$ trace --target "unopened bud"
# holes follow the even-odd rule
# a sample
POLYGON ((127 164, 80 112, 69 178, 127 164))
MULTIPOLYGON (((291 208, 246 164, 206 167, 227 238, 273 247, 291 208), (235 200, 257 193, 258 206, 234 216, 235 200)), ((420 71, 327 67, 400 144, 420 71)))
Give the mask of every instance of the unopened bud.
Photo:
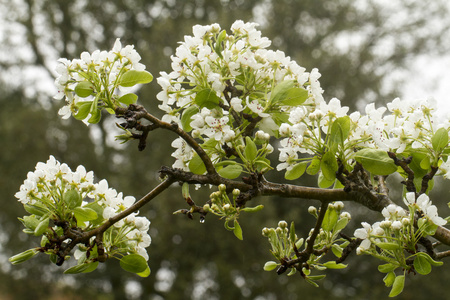
POLYGON ((286 221, 282 220, 283 221, 279 221, 278 226, 283 229, 287 228, 288 225, 286 221))
POLYGON ((220 184, 218 187, 219 191, 223 193, 226 192, 226 188, 225 184, 220 184))
POLYGON ((234 189, 232 193, 234 197, 238 197, 240 194, 240 190, 238 189, 234 189))
POLYGON ((265 226, 262 230, 262 234, 263 236, 268 237, 270 233, 270 229, 266 227, 265 226))
POLYGON ((203 207, 204 212, 210 212, 211 208, 209 204, 205 204, 203 207))

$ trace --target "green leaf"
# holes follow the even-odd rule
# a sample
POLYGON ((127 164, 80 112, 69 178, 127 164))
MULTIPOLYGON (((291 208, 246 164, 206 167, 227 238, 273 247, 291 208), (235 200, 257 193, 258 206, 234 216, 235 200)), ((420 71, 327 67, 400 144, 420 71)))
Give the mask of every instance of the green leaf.
POLYGON ((184 182, 182 186, 182 194, 184 199, 188 199, 190 197, 189 188, 189 183, 185 182, 184 182))
POLYGON ((421 160, 420 164, 420 168, 426 170, 430 169, 431 165, 430 160, 428 156, 427 156, 421 160))
POLYGON ((205 107, 209 109, 212 109, 218 107, 221 100, 216 94, 216 92, 209 88, 206 88, 196 94, 194 101, 195 105, 196 104, 201 108, 205 107))
POLYGON ((332 247, 332 251, 335 256, 339 258, 342 256, 343 250, 339 245, 335 244, 333 244, 332 247))
POLYGON ((234 227, 233 232, 236 237, 240 240, 243 240, 243 234, 242 229, 240 225, 236 219, 234 221, 234 227))
POLYGON ((238 165, 229 165, 219 170, 218 173, 221 176, 228 179, 234 179, 240 176, 243 170, 242 166, 238 165))
POLYGON ((275 269, 276 267, 277 269, 278 264, 276 262, 272 261, 267 261, 269 262, 266 262, 263 269, 266 271, 271 271, 275 269))
POLYGON ((122 96, 118 99, 118 101, 126 105, 128 105, 136 103, 138 96, 136 94, 132 93, 129 93, 122 96))
POLYGON ((389 273, 395 270, 398 266, 390 263, 386 263, 388 264, 379 265, 378 267, 378 271, 382 273, 389 273))
POLYGON ((9 258, 9 262, 14 265, 22 263, 30 259, 40 252, 35 249, 30 249, 23 252, 13 256, 9 258))
POLYGON ((418 273, 422 275, 426 275, 430 273, 432 269, 431 265, 427 259, 421 255, 417 255, 414 260, 414 268, 418 273))
POLYGON ((391 291, 389 295, 389 297, 394 297, 398 295, 403 291, 405 280, 405 276, 403 275, 399 275, 398 277, 397 275, 393 283, 391 291))
POLYGON ((329 269, 343 269, 347 267, 347 265, 345 264, 340 263, 338 264, 334 261, 329 261, 325 263, 322 265, 329 269))
POLYGON ((331 181, 326 179, 322 172, 320 172, 318 178, 318 186, 321 188, 328 188, 332 186, 335 181, 336 180, 331 180, 331 181))
POLYGON ((244 150, 244 154, 247 160, 251 162, 254 161, 257 155, 257 148, 255 144, 251 138, 247 136, 245 139, 246 141, 246 145, 244 150))
POLYGON ((69 268, 64 271, 64 274, 71 274, 88 273, 93 271, 98 267, 99 263, 98 260, 97 262, 89 263, 85 263, 74 266, 69 268))
POLYGON ((320 166, 321 162, 319 158, 315 157, 311 160, 311 162, 307 169, 306 168, 306 173, 310 175, 314 175, 318 173, 320 169, 320 166))
POLYGON ((417 256, 421 256, 427 260, 431 265, 436 266, 442 266, 443 264, 443 262, 441 261, 436 261, 431 258, 427 253, 423 252, 419 252, 418 251, 417 256))
POLYGON ((308 162, 304 161, 306 162, 301 162, 293 166, 292 169, 286 171, 285 175, 285 179, 288 180, 294 180, 302 176, 306 170, 308 163, 308 162))
POLYGON ((356 161, 360 162, 366 170, 375 175, 388 175, 397 171, 397 167, 392 159, 388 155, 386 151, 379 149, 366 148, 356 152, 355 157, 356 161))
POLYGON ((145 84, 150 82, 153 80, 153 76, 147 71, 128 70, 130 71, 125 72, 120 79, 119 84, 121 86, 125 87, 129 87, 133 86, 137 84, 145 84))
POLYGON ((440 152, 448 145, 449 139, 447 130, 444 128, 439 128, 434 134, 431 140, 432 142, 432 146, 435 151, 439 153, 440 152))
POLYGON ((68 208, 73 209, 73 208, 81 206, 82 202, 82 198, 78 190, 74 188, 71 189, 66 191, 63 195, 63 200, 65 204, 66 204, 68 208))
POLYGON ((329 138, 330 145, 335 145, 333 148, 343 144, 344 142, 348 137, 350 130, 350 117, 348 116, 344 116, 339 118, 338 118, 332 123, 329 138))
POLYGON ((83 120, 88 116, 91 109, 92 101, 81 101, 77 103, 77 112, 74 116, 75 119, 79 120, 83 120))
POLYGON ((386 287, 391 287, 393 284, 395 280, 396 276, 394 272, 390 272, 388 273, 387 273, 385 277, 383 279, 384 282, 386 287))
POLYGON ((345 228, 347 225, 349 221, 349 219, 345 217, 340 219, 339 219, 334 228, 335 233, 336 232, 345 228))
POLYGON ((23 218, 19 218, 19 219, 27 229, 30 229, 34 234, 34 231, 39 224, 40 222, 36 217, 35 215, 31 215, 29 216, 24 216, 23 218))
POLYGON ((46 231, 49 226, 49 218, 47 217, 42 220, 35 229, 34 231, 34 235, 36 236, 40 236, 41 235, 46 231))
POLYGON ((248 207, 240 208, 239 211, 248 212, 256 212, 262 210, 264 207, 264 205, 259 205, 255 207, 248 207))
POLYGON ((226 35, 226 31, 224 30, 222 30, 218 36, 216 42, 214 50, 219 57, 222 58, 223 58, 222 52, 223 48, 222 45, 222 41, 225 39, 226 35))
POLYGON ((308 97, 308 92, 305 88, 295 87, 295 82, 292 80, 287 80, 282 82, 275 86, 271 94, 270 102, 275 104, 279 103, 282 105, 292 106, 296 106, 300 105, 305 102, 308 97))
POLYGON ((293 221, 292 220, 289 233, 289 237, 291 244, 295 244, 296 239, 295 230, 295 226, 293 221))
POLYGON ((189 132, 193 129, 192 128, 190 124, 192 120, 192 116, 193 116, 199 112, 199 111, 198 107, 194 106, 191 106, 184 110, 181 119, 181 124, 184 131, 189 132))
POLYGON ((82 97, 80 98, 85 98, 93 94, 94 90, 93 84, 91 82, 85 81, 81 81, 83 82, 80 82, 76 85, 74 90, 77 96, 82 97))
POLYGON ((87 207, 75 207, 73 210, 75 217, 77 220, 78 221, 83 222, 87 221, 96 220, 98 216, 95 210, 92 209, 87 207))
POLYGON ((151 270, 147 265, 147 267, 143 272, 135 273, 139 276, 144 278, 149 276, 151 274, 151 270))
POLYGON ((27 204, 24 205, 24 208, 28 213, 36 215, 40 217, 44 215, 49 211, 45 209, 45 208, 39 205, 38 202, 33 205, 27 204))
POLYGON ((204 174, 206 171, 206 167, 203 162, 199 155, 196 153, 195 153, 190 161, 188 165, 190 171, 195 174, 200 175, 204 174))
POLYGON ((101 118, 101 111, 99 110, 94 110, 96 111, 91 112, 91 116, 88 121, 88 123, 93 124, 95 124, 99 122, 101 118))
POLYGON ((145 259, 145 258, 140 255, 136 254, 130 254, 125 256, 120 259, 120 266, 126 271, 133 273, 141 273, 145 271, 148 267, 147 263, 145 259))
POLYGON ((331 208, 328 208, 325 214, 322 224, 322 229, 325 231, 329 231, 333 230, 333 229, 336 224, 338 220, 339 216, 336 210, 331 208))
POLYGON ((400 250, 401 248, 401 246, 396 243, 390 242, 380 242, 375 245, 384 250, 389 250, 391 251, 396 250, 400 250))
POLYGON ((328 181, 332 181, 334 184, 334 182, 336 178, 336 173, 338 170, 338 164, 335 156, 334 153, 333 153, 329 151, 325 153, 322 157, 321 162, 321 169, 324 176, 328 181))

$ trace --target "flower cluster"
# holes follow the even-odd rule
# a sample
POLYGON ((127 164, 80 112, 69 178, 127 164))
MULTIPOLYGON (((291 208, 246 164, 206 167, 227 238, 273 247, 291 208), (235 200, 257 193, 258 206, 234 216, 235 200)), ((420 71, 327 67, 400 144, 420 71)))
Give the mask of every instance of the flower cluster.
POLYGON ((434 234, 438 226, 442 226, 447 223, 444 219, 438 216, 436 206, 432 205, 427 194, 422 194, 416 198, 414 193, 410 192, 405 195, 403 201, 408 207, 408 212, 398 205, 390 204, 381 211, 385 221, 377 222, 371 225, 365 222, 362 223, 363 227, 355 230, 354 236, 363 240, 357 250, 357 254, 370 254, 376 256, 382 256, 391 257, 398 262, 399 265, 406 265, 404 254, 404 249, 414 254, 417 250, 416 245, 421 237, 434 234), (391 251, 378 252, 376 247, 386 250, 396 250, 395 256, 391 251), (417 221, 417 229, 415 226, 415 215, 419 217, 417 221))
MULTIPOLYGON (((60 249, 51 242, 65 237, 71 239, 71 236, 66 236, 68 228, 81 232, 88 232, 100 226, 109 219, 130 207, 134 204, 135 198, 131 196, 125 196, 109 186, 107 181, 103 179, 99 183, 94 183, 94 175, 92 171, 87 172, 83 166, 79 166, 73 172, 68 165, 58 161, 51 155, 46 163, 38 162, 34 172, 28 172, 27 178, 21 186, 19 191, 15 195, 31 215, 23 217, 21 220, 26 228, 25 232, 38 236, 42 235, 42 251, 54 256, 60 249)), ((133 213, 115 223, 103 233, 102 244, 105 254, 109 257, 115 257, 119 259, 124 255, 137 254, 148 260, 148 255, 146 249, 151 243, 151 239, 148 233, 150 222, 147 218, 137 216, 137 213, 133 213)), ((96 261, 96 255, 91 253, 93 246, 97 242, 93 236, 88 244, 79 244, 75 257, 79 259, 84 252, 83 263, 96 261), (90 252, 87 256, 90 260, 86 261, 86 252, 90 252)))
POLYGON ((139 83, 146 83, 152 80, 151 74, 145 71, 145 66, 139 62, 141 58, 132 45, 123 46, 118 38, 110 51, 104 51, 96 50, 91 54, 87 52, 82 53, 80 59, 69 60, 64 58, 58 60, 59 63, 56 69, 58 76, 55 81, 58 91, 54 98, 58 100, 65 99, 67 105, 61 108, 58 113, 65 119, 72 115, 76 118, 91 123, 96 123, 100 118, 100 112, 102 108, 106 108, 110 113, 114 113, 115 108, 123 104, 127 105, 135 102, 137 98, 136 94, 128 93, 129 87, 139 83), (120 96, 119 91, 126 94, 125 95, 120 96))
MULTIPOLYGON (((243 143, 242 136, 247 126, 257 127, 270 135, 278 134, 278 127, 294 107, 302 103, 313 106, 323 102, 322 90, 318 81, 320 75, 315 68, 310 74, 280 51, 274 51, 266 49, 271 43, 267 38, 261 37, 261 32, 256 29, 257 24, 237 21, 231 27, 231 34, 227 34, 218 24, 203 26, 197 25, 193 27, 193 36, 187 36, 177 49, 175 55, 171 57, 173 71, 168 74, 163 71, 157 81, 163 90, 156 97, 162 102, 158 107, 166 113, 161 120, 168 122, 175 122, 183 126, 186 131, 192 131, 192 137, 211 142, 204 147, 213 159, 220 160, 224 155, 221 145, 225 143, 232 147, 243 143)), ((187 162, 193 155, 183 151, 182 162, 176 162, 174 166, 184 165, 187 169, 187 162)), ((183 145, 177 142, 178 149, 183 145)))

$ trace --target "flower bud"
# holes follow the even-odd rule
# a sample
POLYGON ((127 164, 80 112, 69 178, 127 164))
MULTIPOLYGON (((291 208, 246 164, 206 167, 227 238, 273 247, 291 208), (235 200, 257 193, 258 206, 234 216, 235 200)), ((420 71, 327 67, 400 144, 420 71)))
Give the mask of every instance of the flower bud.
POLYGON ((232 193, 234 197, 238 197, 240 194, 240 190, 238 189, 234 189, 232 193))
POLYGON ((394 221, 391 226, 392 229, 396 231, 401 229, 403 226, 402 222, 398 221, 394 221))
POLYGON ((335 207, 338 211, 341 211, 344 207, 344 203, 342 201, 338 201, 334 203, 335 207))
POLYGON ((192 137, 194 138, 198 138, 202 135, 201 134, 200 130, 196 129, 192 131, 192 137))
POLYGON ((270 229, 266 227, 265 226, 262 230, 262 234, 263 236, 268 237, 270 233, 270 229))
POLYGON ((310 206, 308 209, 308 213, 310 213, 310 214, 315 216, 317 213, 317 208, 313 206, 310 206))
POLYGON ((210 212, 211 208, 209 204, 205 204, 203 207, 204 212, 210 212))
POLYGON ((346 219, 351 220, 351 214, 348 212, 343 212, 340 214, 340 218, 348 218, 346 219))
POLYGON ((402 221, 401 221, 404 226, 406 226, 410 225, 410 219, 408 218, 403 218, 402 221))
POLYGON ((278 226, 283 229, 287 228, 288 225, 286 221, 282 220, 283 221, 279 221, 278 226))
POLYGON ((384 229, 389 229, 391 227, 392 223, 392 222, 388 220, 384 220, 386 221, 382 221, 380 224, 380 227, 384 229))
POLYGON ((223 193, 226 192, 226 188, 225 184, 220 184, 218 187, 219 191, 223 193))

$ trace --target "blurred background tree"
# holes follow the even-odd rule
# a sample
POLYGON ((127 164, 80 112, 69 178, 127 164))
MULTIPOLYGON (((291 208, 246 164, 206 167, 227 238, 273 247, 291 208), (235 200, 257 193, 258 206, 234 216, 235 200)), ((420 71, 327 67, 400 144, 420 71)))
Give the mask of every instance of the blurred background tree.
MULTIPOLYGON (((13 197, 29 170, 52 154, 72 167, 82 164, 101 178, 107 178, 111 185, 126 195, 142 196, 157 184, 159 166, 172 164, 169 138, 156 132, 151 135, 147 149, 142 153, 137 151, 137 145, 118 146, 114 141, 114 117, 104 118, 100 124, 88 127, 72 120, 61 120, 56 113, 63 103, 52 100, 54 68, 59 57, 76 58, 83 51, 111 48, 116 38, 120 37, 123 44, 134 44, 147 68, 157 78, 159 71, 170 71, 170 56, 183 36, 191 34, 192 25, 218 23, 226 30, 237 19, 259 22, 262 33, 273 41, 271 48, 282 50, 307 69, 319 68, 326 99, 337 97, 352 110, 360 108, 368 102, 384 103, 400 94, 405 72, 420 55, 439 55, 448 51, 449 6, 445 0, 429 2, 408 0, 339 0, 223 0, 217 1, 195 0, 168 0, 154 1, 132 0, 0 0, 0 139, 3 150, 1 155, 0 200, 3 208, 0 213, 0 299, 98 299, 299 299, 306 296, 336 299, 380 299, 388 294, 381 281, 382 277, 369 257, 353 257, 357 263, 342 271, 330 272, 319 290, 310 286, 299 277, 278 276, 261 270, 265 261, 271 259, 266 239, 261 236, 263 226, 275 226, 280 219, 296 222, 299 234, 306 234, 315 220, 305 212, 312 201, 293 199, 258 199, 266 206, 263 211, 243 218, 244 241, 240 242, 223 228, 223 223, 208 215, 205 225, 171 213, 185 206, 179 186, 153 202, 141 212, 152 220, 151 231, 153 242, 149 249, 152 276, 143 279, 125 273, 112 261, 93 273, 75 276, 62 274, 62 269, 50 264, 45 257, 38 257, 26 264, 13 267, 7 261, 8 257, 38 243, 22 232, 18 217, 23 215, 23 208, 13 197)), ((426 277, 410 276, 401 299, 424 298, 445 299, 441 292, 448 278, 445 265, 426 277)), ((139 90, 139 102, 158 115, 155 96, 159 89, 156 83, 139 90)), ((348 205, 353 213, 353 226, 358 226, 363 219, 358 213, 358 206, 348 205)), ((208 193, 194 193, 194 200, 201 203, 207 199, 208 193)), ((300 184, 314 185, 315 179, 311 179, 300 184)), ((364 217, 374 218, 376 214, 368 213, 364 217)))

